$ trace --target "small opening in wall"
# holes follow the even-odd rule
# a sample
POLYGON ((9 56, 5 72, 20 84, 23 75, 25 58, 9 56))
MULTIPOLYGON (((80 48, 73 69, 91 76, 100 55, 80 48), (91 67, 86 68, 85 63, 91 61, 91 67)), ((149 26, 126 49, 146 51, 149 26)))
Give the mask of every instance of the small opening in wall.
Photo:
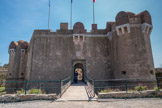
POLYGON ((122 71, 122 74, 125 75, 126 75, 126 71, 122 71))
POLYGON ((128 31, 127 27, 124 27, 124 32, 127 33, 128 33, 128 31))
POLYGON ((123 29, 119 28, 119 35, 122 35, 122 30, 123 29))
POLYGON ((22 77, 24 74, 25 73, 21 73, 22 77))
POLYGON ((80 41, 83 42, 83 36, 80 36, 80 41))
POLYGON ((150 26, 149 31, 150 33, 152 29, 152 28, 150 26))
POLYGON ((150 70, 150 74, 154 75, 154 74, 153 70, 150 70))
POLYGON ((9 73, 10 76, 13 74, 9 73))
POLYGON ((137 46, 137 44, 135 44, 135 49, 137 46))
POLYGON ((75 41, 78 41, 78 36, 75 36, 75 41))

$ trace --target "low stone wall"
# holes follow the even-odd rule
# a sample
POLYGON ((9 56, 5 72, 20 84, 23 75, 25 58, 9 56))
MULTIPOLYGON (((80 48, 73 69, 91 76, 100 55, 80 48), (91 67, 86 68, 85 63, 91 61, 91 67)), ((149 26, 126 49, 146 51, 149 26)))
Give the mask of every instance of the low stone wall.
POLYGON ((118 92, 104 93, 99 93, 98 96, 99 99, 108 98, 137 98, 152 97, 162 97, 162 91, 156 92, 152 90, 150 90, 148 91, 134 92, 127 92, 129 93, 123 92, 118 92))
POLYGON ((14 94, 15 95, 9 94, 4 95, 0 96, 0 102, 13 102, 24 101, 39 100, 53 100, 57 99, 57 95, 55 94, 31 94, 23 95, 25 94, 20 95, 14 94))

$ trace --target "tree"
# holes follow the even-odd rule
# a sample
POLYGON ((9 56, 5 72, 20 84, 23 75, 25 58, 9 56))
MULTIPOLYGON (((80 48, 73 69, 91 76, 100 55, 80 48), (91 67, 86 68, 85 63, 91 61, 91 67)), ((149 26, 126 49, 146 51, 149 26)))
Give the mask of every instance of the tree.
POLYGON ((0 68, 2 68, 3 67, 1 61, 0 64, 0 68))
POLYGON ((8 64, 4 64, 3 67, 4 68, 8 68, 8 64))

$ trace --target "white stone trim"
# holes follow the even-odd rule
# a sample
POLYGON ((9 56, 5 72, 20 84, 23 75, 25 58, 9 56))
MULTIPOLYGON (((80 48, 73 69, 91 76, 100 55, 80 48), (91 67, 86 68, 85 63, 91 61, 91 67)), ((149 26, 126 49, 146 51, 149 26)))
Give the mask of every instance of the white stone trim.
POLYGON ((73 41, 75 41, 75 38, 77 35, 78 39, 77 41, 80 42, 80 38, 82 35, 83 39, 83 43, 85 40, 85 35, 83 34, 73 34, 73 41))
POLYGON ((125 34, 124 27, 127 27, 128 33, 130 33, 130 24, 128 23, 129 24, 125 24, 117 26, 116 27, 117 35, 120 35, 119 29, 123 30, 122 31, 122 34, 125 34))
POLYGON ((112 40, 112 32, 108 32, 107 35, 110 40, 112 40))
POLYGON ((142 26, 142 31, 143 33, 147 33, 147 35, 150 31, 151 34, 152 29, 152 25, 147 23, 143 23, 142 26), (148 30, 150 30, 151 27, 151 31, 148 30))
POLYGON ((122 30, 122 34, 125 34, 124 27, 122 27, 121 30, 122 30))

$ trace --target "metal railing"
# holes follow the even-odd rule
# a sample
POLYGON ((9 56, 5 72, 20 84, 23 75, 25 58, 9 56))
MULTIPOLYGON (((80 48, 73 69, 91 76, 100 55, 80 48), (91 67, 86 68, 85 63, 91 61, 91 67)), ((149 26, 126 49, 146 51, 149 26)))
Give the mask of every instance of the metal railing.
POLYGON ((67 78, 63 80, 61 80, 61 87, 60 91, 61 89, 60 94, 60 98, 62 96, 65 91, 66 93, 67 88, 68 89, 72 82, 72 80, 69 76, 69 78, 67 78))
POLYGON ((88 88, 87 86, 88 90, 89 91, 87 91, 89 96, 91 97, 95 97, 95 93, 94 80, 87 77, 86 76, 86 81, 88 88))
POLYGON ((86 78, 86 81, 89 89, 91 89, 90 91, 95 93, 92 94, 98 94, 100 92, 127 92, 125 93, 136 91, 153 90, 162 91, 162 77, 159 77, 153 80, 151 78, 150 80, 148 79, 135 79, 137 78, 131 79, 133 78, 127 79, 118 79, 102 80, 95 80, 88 78, 86 78))
POLYGON ((62 80, 58 80, 46 81, 12 81, 14 80, 8 81, 1 81, 0 84, 0 95, 3 94, 7 93, 12 94, 18 93, 23 94, 44 94, 55 93, 61 97, 62 95, 70 85, 71 83, 71 78, 69 77, 62 80))

